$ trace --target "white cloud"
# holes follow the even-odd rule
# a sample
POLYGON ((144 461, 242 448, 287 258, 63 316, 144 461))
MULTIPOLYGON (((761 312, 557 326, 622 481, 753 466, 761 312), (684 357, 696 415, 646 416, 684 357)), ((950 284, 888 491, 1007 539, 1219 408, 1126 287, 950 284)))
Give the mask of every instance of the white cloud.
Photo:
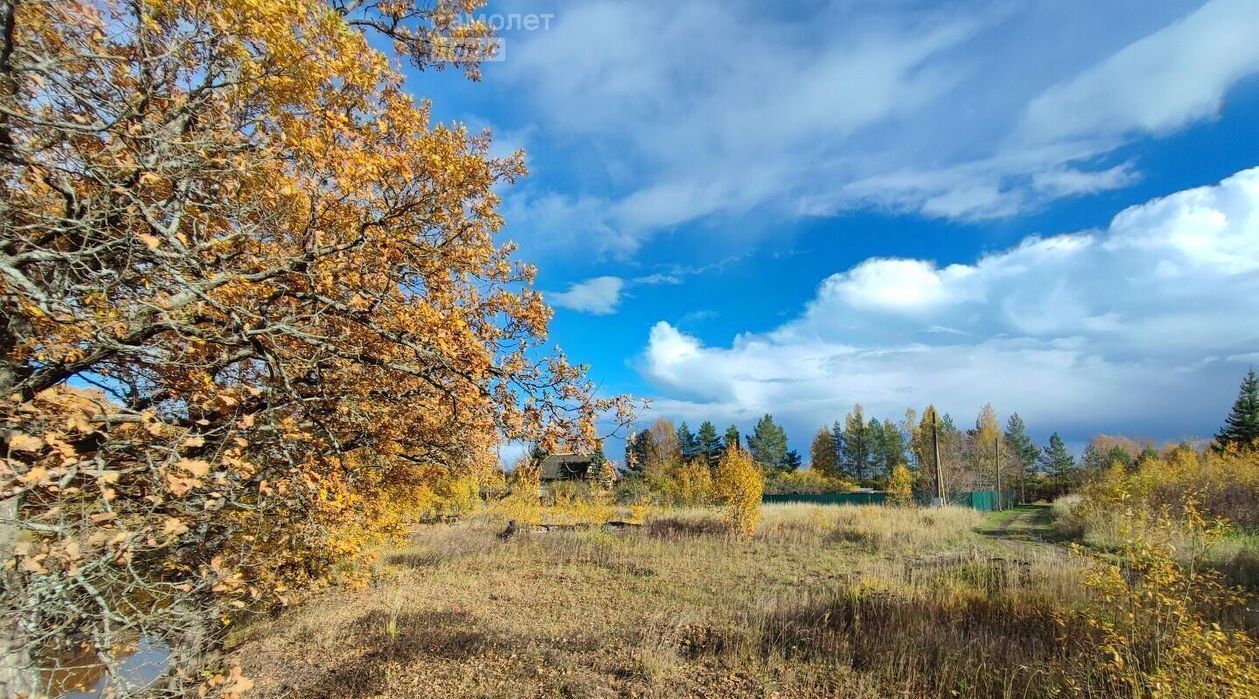
POLYGON ((571 284, 566 292, 546 292, 545 297, 548 302, 559 307, 595 315, 607 315, 615 312, 620 302, 624 283, 623 279, 613 276, 602 276, 571 284))
POLYGON ((563 195, 529 190, 507 201, 508 221, 537 249, 630 257, 655 233, 702 218, 739 216, 756 208, 787 216, 826 215, 870 205, 943 218, 977 219, 1010 216, 1060 198, 1125 187, 1141 177, 1137 162, 1113 163, 1114 151, 1142 133, 1163 134, 1216 114, 1228 90, 1259 67, 1259 2, 1237 0, 1081 3, 968 0, 952 3, 831 3, 785 8, 752 0, 675 2, 660 0, 603 0, 563 6, 549 30, 513 36, 511 57, 494 74, 511 100, 528 99, 540 127, 530 138, 542 148, 563 143, 552 157, 571 167, 584 163, 578 192, 563 195))
POLYGON ((656 409, 689 419, 749 420, 767 411, 783 417, 801 440, 819 425, 840 417, 858 400, 876 415, 896 417, 907 407, 935 402, 964 423, 986 402, 1023 414, 1033 425, 1081 439, 1093 432, 1135 430, 1173 437, 1210 432, 1220 420, 1237 383, 1237 363, 1259 351, 1259 207, 1259 167, 1238 173, 1217 185, 1179 192, 1120 212, 1105 230, 1026 240, 1018 246, 982 258, 973 264, 939 268, 929 261, 872 259, 824 280, 815 297, 797 317, 768 333, 738 335, 729 347, 710 346, 662 321, 653 328, 644 355, 643 374, 661 390, 656 409))
POLYGON ((1034 142, 1119 135, 1132 130, 1158 134, 1179 128, 1193 121, 1214 116, 1221 107, 1225 93, 1239 80, 1259 69, 1259 4, 1251 0, 1212 0, 1182 19, 1123 48, 1099 64, 1071 80, 1051 88, 1030 103, 1018 135, 1034 142))

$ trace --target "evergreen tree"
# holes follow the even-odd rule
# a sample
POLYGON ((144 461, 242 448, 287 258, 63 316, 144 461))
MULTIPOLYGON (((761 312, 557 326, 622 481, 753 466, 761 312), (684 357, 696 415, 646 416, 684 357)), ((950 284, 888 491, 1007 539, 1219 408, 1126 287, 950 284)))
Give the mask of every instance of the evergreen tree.
POLYGON ((1250 448, 1259 447, 1259 378, 1252 368, 1243 380, 1236 400, 1222 428, 1216 436, 1216 445, 1219 450, 1231 446, 1250 448))
POLYGON ((845 452, 843 440, 844 428, 840 421, 835 420, 831 428, 832 439, 835 443, 837 472, 842 475, 843 471, 844 455, 845 452))
POLYGON ((811 468, 821 474, 830 477, 839 477, 838 452, 832 432, 824 426, 816 434, 811 444, 810 451, 811 468))
POLYGON ((742 449, 740 432, 736 426, 732 424, 726 429, 723 441, 723 450, 737 449, 742 449))
POLYGON ((748 447, 755 460, 767 468, 781 469, 785 467, 785 461, 788 448, 786 435, 784 430, 774 422, 772 415, 766 414, 758 422, 754 429, 753 435, 748 437, 748 447))
POLYGON ((1059 486, 1072 482, 1075 474, 1075 461, 1067 449, 1064 442, 1059 434, 1055 432, 1051 436, 1049 443, 1044 449, 1040 459, 1043 468, 1059 486))
POLYGON ((890 475, 897 465, 905 465, 907 461, 906 452, 906 438, 897 425, 890 420, 884 419, 879 433, 878 450, 878 469, 882 474, 890 475))
POLYGON ((649 431, 645 430, 636 433, 630 437, 626 444, 626 463, 622 472, 628 477, 635 477, 644 475, 649 462, 656 452, 653 434, 649 431))
POLYGON ((696 438, 699 446, 699 451, 704 463, 710 467, 715 467, 721 455, 723 449, 721 440, 717 433, 714 425, 709 421, 704 421, 699 428, 696 438))
POLYGON ((873 448, 869 427, 865 421, 862 405, 857 404, 845 419, 843 434, 843 450, 841 460, 841 468, 846 475, 858 483, 865 482, 870 474, 870 467, 873 448))
POLYGON ((1040 450, 1027 433, 1025 423, 1018 414, 1014 412, 1008 420, 1004 437, 1013 455, 1018 459, 1023 469, 1034 470, 1036 466, 1040 450))
POLYGON ((866 428, 866 435, 868 440, 870 453, 869 464, 869 477, 874 480, 884 474, 882 457, 883 425, 878 419, 872 418, 868 421, 866 428))
POLYGON ((789 450, 785 455, 781 467, 782 471, 791 472, 798 470, 802 464, 802 459, 800 453, 796 450, 789 450))
POLYGON ((679 448, 683 462, 688 463, 699 456, 699 444, 697 438, 691 431, 684 420, 676 430, 676 434, 679 448))
POLYGON ((598 482, 602 487, 609 488, 614 484, 615 478, 615 474, 604 452, 602 440, 598 440, 591 456, 591 461, 587 477, 598 482))
POLYGON ((591 463, 590 474, 592 475, 599 472, 604 464, 607 460, 603 447, 603 443, 601 439, 596 441, 595 448, 591 455, 591 463))

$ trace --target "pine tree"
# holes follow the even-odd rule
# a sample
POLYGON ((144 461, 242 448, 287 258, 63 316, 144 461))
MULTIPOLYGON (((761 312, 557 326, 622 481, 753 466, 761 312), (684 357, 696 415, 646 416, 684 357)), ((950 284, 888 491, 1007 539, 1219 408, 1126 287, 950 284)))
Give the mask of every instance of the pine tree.
POLYGON ((700 455, 704 463, 710 467, 715 467, 720 458, 723 449, 722 442, 716 431, 715 426, 709 421, 704 421, 701 425, 696 436, 700 455))
POLYGON ((758 422, 754 429, 753 435, 748 438, 748 445, 754 459, 759 463, 768 468, 783 469, 788 448, 786 435, 784 430, 774 422, 772 415, 766 414, 758 422))
POLYGON ((732 424, 726 429, 723 440, 724 444, 723 452, 732 449, 738 450, 742 448, 740 432, 736 426, 732 424))
POLYGON ((1252 368, 1243 380, 1236 400, 1222 428, 1215 438, 1217 448, 1222 449, 1232 446, 1244 448, 1259 448, 1259 378, 1252 368))
POLYGON ((816 434, 811 444, 810 451, 811 469, 828 477, 839 477, 838 453, 832 431, 823 426, 816 434))
POLYGON ((676 430, 676 434, 679 448, 683 462, 687 463, 699 456, 699 444, 696 438, 685 421, 683 421, 676 430))
POLYGON ((1059 486, 1070 483, 1075 475, 1075 463, 1074 459, 1066 448, 1065 444, 1059 434, 1055 432, 1051 436, 1049 443, 1044 449, 1040 459, 1043 468, 1059 486))

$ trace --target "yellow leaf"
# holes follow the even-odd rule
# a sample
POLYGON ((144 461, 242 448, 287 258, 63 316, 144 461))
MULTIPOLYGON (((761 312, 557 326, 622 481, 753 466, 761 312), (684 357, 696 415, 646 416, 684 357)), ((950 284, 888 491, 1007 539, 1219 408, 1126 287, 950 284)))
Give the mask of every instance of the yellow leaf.
POLYGON ((38 451, 43 448, 44 444, 43 440, 29 435, 19 433, 10 438, 9 443, 9 447, 12 451, 29 452, 33 452, 38 451))

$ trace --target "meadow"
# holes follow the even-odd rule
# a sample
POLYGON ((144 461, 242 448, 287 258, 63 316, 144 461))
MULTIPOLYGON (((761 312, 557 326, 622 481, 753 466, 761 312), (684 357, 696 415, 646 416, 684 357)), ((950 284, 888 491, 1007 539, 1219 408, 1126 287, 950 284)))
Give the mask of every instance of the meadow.
POLYGON ((271 621, 252 624, 235 639, 235 653, 259 697, 467 697, 759 696, 936 697, 1132 696, 1147 693, 1149 677, 1115 664, 1103 616, 1107 590, 1086 583, 1100 565, 1093 554, 1046 542, 1047 505, 986 517, 969 509, 787 505, 765 505, 761 525, 752 537, 732 536, 717 509, 683 509, 649 514, 641 526, 523 531, 503 539, 503 523, 487 515, 418 529, 407 546, 378 551, 373 580, 360 590, 332 590, 271 621))

